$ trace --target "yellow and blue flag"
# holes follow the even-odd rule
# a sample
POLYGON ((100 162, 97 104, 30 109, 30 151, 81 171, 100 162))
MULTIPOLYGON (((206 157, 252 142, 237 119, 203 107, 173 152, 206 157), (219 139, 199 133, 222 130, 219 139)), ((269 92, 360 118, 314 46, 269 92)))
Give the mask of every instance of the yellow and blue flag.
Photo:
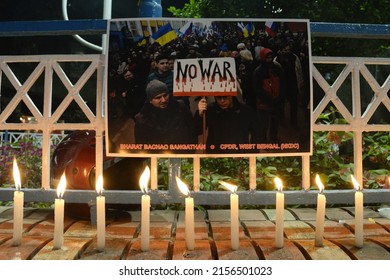
POLYGON ((162 46, 168 43, 173 40, 177 39, 177 36, 175 30, 173 30, 170 24, 171 23, 168 23, 161 27, 160 27, 158 31, 154 34, 152 36, 153 39, 162 46))
POLYGON ((144 37, 144 38, 139 41, 137 45, 138 46, 142 46, 147 44, 147 38, 144 37))
POLYGON ((249 37, 249 35, 252 35, 253 36, 255 32, 255 28, 253 24, 254 23, 250 23, 246 24, 243 30, 244 37, 249 37))

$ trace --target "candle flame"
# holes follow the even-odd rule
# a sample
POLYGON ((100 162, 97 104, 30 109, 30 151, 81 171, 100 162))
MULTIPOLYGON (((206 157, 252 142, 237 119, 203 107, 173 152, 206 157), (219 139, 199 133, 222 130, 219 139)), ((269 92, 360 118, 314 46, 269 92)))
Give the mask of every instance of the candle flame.
POLYGON ((17 163, 16 158, 14 158, 13 163, 13 173, 15 185, 16 190, 19 191, 20 191, 21 187, 21 181, 19 169, 17 163))
POLYGON ((60 179, 60 181, 57 188, 57 194, 58 198, 62 198, 65 191, 66 185, 66 179, 65 172, 64 172, 60 179))
POLYGON ((325 187, 324 186, 321 180, 319 175, 317 174, 315 179, 318 187, 320 191, 321 194, 323 192, 325 187))
POLYGON ((184 195, 188 196, 190 195, 190 191, 186 184, 178 177, 176 175, 176 181, 179 189, 184 195))
POLYGON ((280 178, 276 177, 275 176, 274 181, 275 183, 279 192, 282 192, 283 188, 283 184, 280 178))
POLYGON ((354 187, 356 191, 361 191, 362 189, 362 188, 358 182, 352 174, 351 177, 354 187))
POLYGON ((150 177, 150 170, 148 166, 147 165, 144 171, 141 175, 139 181, 140 188, 143 193, 147 193, 148 191, 148 185, 150 177))
POLYGON ((103 184, 103 176, 101 175, 100 174, 96 182, 96 192, 100 195, 102 195, 104 189, 103 184))
POLYGON ((237 186, 223 181, 219 181, 220 184, 227 189, 233 193, 235 193, 237 190, 237 186))

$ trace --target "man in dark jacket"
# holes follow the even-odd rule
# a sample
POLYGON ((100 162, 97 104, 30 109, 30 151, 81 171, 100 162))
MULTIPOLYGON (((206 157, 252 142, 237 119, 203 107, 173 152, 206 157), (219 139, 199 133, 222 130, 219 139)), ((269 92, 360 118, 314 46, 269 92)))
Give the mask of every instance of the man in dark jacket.
POLYGON ((277 54, 274 60, 280 64, 284 72, 285 81, 286 87, 286 100, 289 104, 290 114, 290 123, 293 127, 297 128, 298 116, 298 109, 304 85, 304 79, 303 75, 301 62, 299 58, 296 54, 291 51, 291 42, 283 42, 280 50, 277 54))
MULTIPOLYGON (((181 102, 172 98, 166 84, 157 80, 152 80, 146 87, 147 100, 140 112, 135 118, 135 138, 136 144, 143 144, 149 152, 166 152, 169 148, 169 144, 197 144, 197 138, 193 118, 191 112, 188 107, 181 102)), ((194 151, 187 151, 185 150, 180 153, 191 153, 194 151)))
POLYGON ((198 110, 194 116, 198 129, 199 134, 206 133, 202 128, 202 120, 204 112, 205 112, 207 130, 206 151, 208 153, 219 154, 237 154, 254 153, 258 151, 254 140, 258 138, 258 123, 256 114, 254 110, 248 106, 239 102, 235 96, 215 96, 215 102, 208 105, 206 99, 202 98, 198 104, 198 110))

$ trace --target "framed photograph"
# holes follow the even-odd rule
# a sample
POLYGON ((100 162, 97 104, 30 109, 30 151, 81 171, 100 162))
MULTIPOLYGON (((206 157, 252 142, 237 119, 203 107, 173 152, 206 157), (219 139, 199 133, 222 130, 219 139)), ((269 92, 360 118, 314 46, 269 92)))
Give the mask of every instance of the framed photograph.
POLYGON ((310 155, 312 151, 312 94, 310 28, 309 20, 275 19, 210 19, 137 18, 110 20, 107 44, 107 85, 105 98, 106 126, 106 154, 110 156, 131 157, 149 157, 153 156, 170 157, 223 157, 298 155, 310 155))

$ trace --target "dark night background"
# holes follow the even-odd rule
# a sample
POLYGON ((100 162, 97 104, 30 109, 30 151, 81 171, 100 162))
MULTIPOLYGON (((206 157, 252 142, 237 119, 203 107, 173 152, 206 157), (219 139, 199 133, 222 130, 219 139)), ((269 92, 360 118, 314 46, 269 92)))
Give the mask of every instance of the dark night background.
MULTIPOLYGON (((0 37, 0 55, 16 55, 21 54, 25 55, 44 54, 61 54, 84 53, 97 53, 96 51, 86 48, 70 36, 36 36, 34 37, 0 37)), ((52 20, 63 20, 62 13, 62 0, 23 0, 19 1, 11 0, 0 0, 0 21, 21 21, 52 20)), ((103 14, 103 0, 68 0, 68 16, 70 20, 75 19, 101 19, 103 14)), ((138 0, 112 0, 112 18, 123 18, 138 17, 139 10, 138 5, 138 0)), ((167 10, 171 5, 179 8, 183 7, 187 0, 162 0, 163 17, 173 17, 167 10)), ((101 36, 82 36, 93 43, 100 45, 101 36)))

